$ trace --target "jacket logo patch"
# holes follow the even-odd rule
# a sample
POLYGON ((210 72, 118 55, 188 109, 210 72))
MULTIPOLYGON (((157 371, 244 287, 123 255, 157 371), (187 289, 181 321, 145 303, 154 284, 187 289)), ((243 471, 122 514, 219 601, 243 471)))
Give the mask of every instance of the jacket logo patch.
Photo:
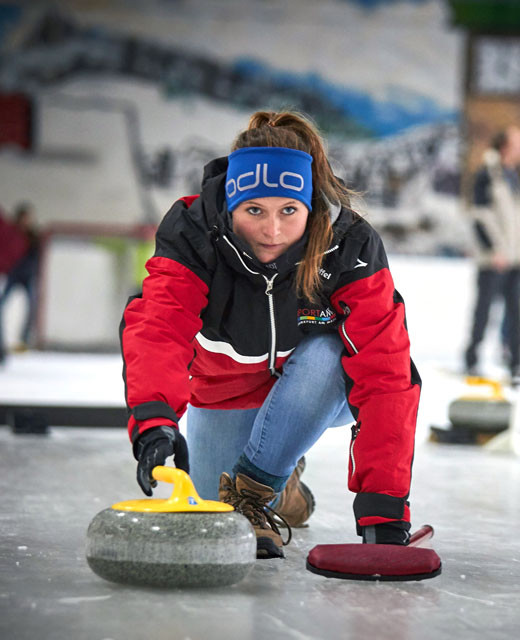
POLYGON ((366 267, 368 263, 363 261, 359 258, 357 258, 357 264, 353 267, 355 268, 353 269, 366 267))
POLYGON ((298 326, 305 324, 310 324, 321 325, 333 323, 336 319, 336 313, 328 307, 325 309, 299 308, 298 311, 298 317, 297 322, 298 326))
POLYGON ((320 268, 318 273, 321 276, 325 279, 329 280, 332 274, 328 272, 327 272, 322 268, 320 268))

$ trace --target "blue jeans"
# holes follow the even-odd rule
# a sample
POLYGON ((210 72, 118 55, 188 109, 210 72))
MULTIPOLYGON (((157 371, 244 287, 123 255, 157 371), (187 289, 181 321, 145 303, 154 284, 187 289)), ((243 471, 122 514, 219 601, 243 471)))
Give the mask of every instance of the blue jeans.
POLYGON ((333 333, 307 337, 299 343, 284 366, 283 373, 274 385, 260 408, 241 410, 216 410, 188 407, 187 424, 187 439, 190 456, 190 475, 199 494, 206 499, 218 499, 218 486, 221 473, 225 471, 231 475, 238 460, 250 461, 256 470, 265 473, 270 482, 264 481, 276 491, 281 491, 300 458, 312 447, 327 428, 345 425, 353 420, 346 398, 345 376, 341 363, 344 347, 338 334, 333 333))

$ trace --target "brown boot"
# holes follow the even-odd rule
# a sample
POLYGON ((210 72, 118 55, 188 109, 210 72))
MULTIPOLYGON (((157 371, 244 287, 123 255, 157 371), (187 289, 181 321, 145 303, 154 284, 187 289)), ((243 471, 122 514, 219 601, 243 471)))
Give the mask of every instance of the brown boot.
POLYGON ((309 525, 304 525, 315 509, 315 502, 313 494, 306 484, 299 480, 305 468, 305 458, 302 456, 290 477, 284 489, 280 494, 273 506, 277 514, 283 518, 290 526, 296 528, 309 525))
POLYGON ((242 474, 238 473, 235 481, 226 473, 222 473, 220 480, 219 493, 219 500, 232 505, 236 511, 243 514, 252 524, 257 537, 257 558, 261 559, 279 557, 283 559, 284 555, 282 547, 290 542, 291 536, 290 526, 287 542, 283 541, 278 527, 270 513, 276 513, 269 507, 269 503, 275 498, 275 494, 271 487, 261 484, 242 474))

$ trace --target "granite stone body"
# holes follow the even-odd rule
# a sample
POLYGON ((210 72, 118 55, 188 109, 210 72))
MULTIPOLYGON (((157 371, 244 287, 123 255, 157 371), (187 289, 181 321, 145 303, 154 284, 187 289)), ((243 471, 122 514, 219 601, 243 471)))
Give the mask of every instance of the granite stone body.
POLYGON ((473 400, 469 399, 459 399, 450 403, 448 412, 449 420, 454 427, 459 427, 472 429, 492 433, 499 432, 507 429, 511 418, 512 407, 511 403, 505 400, 501 401, 478 399, 473 400))
POLYGON ((169 587, 208 586, 224 586, 233 584, 244 578, 253 567, 256 559, 256 538, 253 527, 245 517, 237 512, 209 513, 166 513, 121 511, 109 508, 98 513, 91 522, 87 534, 86 558, 91 569, 102 578, 110 581, 129 584, 169 587))

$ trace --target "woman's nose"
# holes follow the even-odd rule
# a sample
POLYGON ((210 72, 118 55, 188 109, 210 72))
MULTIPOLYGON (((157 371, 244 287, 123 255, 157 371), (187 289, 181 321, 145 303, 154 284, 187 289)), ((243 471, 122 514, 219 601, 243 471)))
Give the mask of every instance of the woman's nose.
POLYGON ((280 231, 280 222, 277 216, 273 215, 268 217, 265 221, 263 230, 266 237, 270 239, 273 239, 277 237, 280 231))

